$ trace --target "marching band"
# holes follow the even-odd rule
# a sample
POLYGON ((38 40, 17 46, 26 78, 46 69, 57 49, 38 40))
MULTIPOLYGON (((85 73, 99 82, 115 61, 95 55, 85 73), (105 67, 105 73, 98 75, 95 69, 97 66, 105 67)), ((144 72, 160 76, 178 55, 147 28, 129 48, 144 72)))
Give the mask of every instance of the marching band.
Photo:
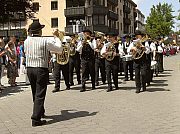
MULTIPOLYGON (((54 69, 53 73, 55 81, 55 87, 52 92, 60 91, 60 81, 61 69, 66 86, 66 89, 70 90, 70 86, 74 86, 74 71, 76 72, 77 80, 78 85, 82 84, 80 92, 86 91, 86 81, 89 80, 89 74, 90 76, 92 85, 92 89, 94 89, 100 85, 100 75, 103 86, 105 85, 107 79, 107 92, 113 91, 112 82, 112 78, 115 90, 119 89, 118 84, 118 74, 120 71, 119 67, 122 61, 124 73, 124 81, 135 80, 136 89, 136 93, 140 93, 141 90, 146 92, 146 87, 149 86, 152 81, 154 72, 158 75, 158 73, 163 71, 163 63, 161 54, 162 52, 162 41, 153 41, 148 37, 140 31, 136 31, 134 37, 127 35, 124 36, 125 41, 121 43, 118 39, 118 35, 111 33, 105 34, 101 32, 96 31, 93 33, 88 28, 81 33, 79 34, 66 34, 57 30, 53 34, 56 41, 58 37, 58 42, 62 45, 67 47, 62 47, 62 56, 58 60, 59 62, 55 61, 54 65, 54 69), (63 35, 58 35, 58 33, 63 33, 63 35)), ((57 54, 52 53, 53 57, 57 60, 57 54)))
POLYGON ((117 90, 119 89, 118 82, 118 73, 122 73, 122 70, 124 70, 124 81, 133 80, 135 75, 136 94, 142 91, 146 91, 146 87, 149 86, 152 81, 154 71, 157 76, 159 72, 163 72, 163 43, 161 39, 157 41, 152 41, 148 36, 144 34, 140 31, 136 31, 134 37, 127 35, 124 37, 125 41, 120 41, 117 34, 113 33, 105 34, 97 31, 93 32, 86 28, 82 33, 69 35, 57 29, 53 32, 53 39, 48 39, 41 36, 44 25, 42 25, 36 21, 30 25, 29 30, 29 37, 25 40, 24 45, 24 49, 26 60, 27 73, 31 87, 34 105, 33 109, 32 120, 32 126, 37 126, 45 124, 47 122, 45 120, 41 120, 45 115, 44 102, 46 94, 47 86, 49 79, 48 74, 49 54, 51 54, 53 59, 54 65, 53 76, 54 74, 55 85, 53 93, 60 91, 61 70, 63 75, 67 91, 70 90, 74 84, 74 68, 76 73, 78 85, 82 84, 79 92, 86 92, 86 84, 90 76, 92 85, 91 90, 95 89, 96 87, 100 85, 99 72, 101 73, 101 80, 103 85, 105 85, 107 79, 107 92, 113 91, 113 89, 117 90), (123 63, 123 69, 119 66, 123 63))

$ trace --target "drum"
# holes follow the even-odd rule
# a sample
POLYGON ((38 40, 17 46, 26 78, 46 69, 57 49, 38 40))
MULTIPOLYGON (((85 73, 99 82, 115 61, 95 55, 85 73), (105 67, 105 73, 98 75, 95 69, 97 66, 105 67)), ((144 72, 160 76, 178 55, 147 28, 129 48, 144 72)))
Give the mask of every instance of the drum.
POLYGON ((132 61, 133 59, 132 55, 127 55, 123 56, 123 61, 132 61))
POLYGON ((152 70, 157 68, 157 61, 151 61, 151 70, 152 70))

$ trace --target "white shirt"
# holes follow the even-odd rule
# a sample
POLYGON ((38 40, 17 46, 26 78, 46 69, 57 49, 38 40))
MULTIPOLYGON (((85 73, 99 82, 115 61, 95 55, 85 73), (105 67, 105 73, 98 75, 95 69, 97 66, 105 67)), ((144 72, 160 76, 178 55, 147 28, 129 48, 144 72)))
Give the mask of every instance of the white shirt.
POLYGON ((159 44, 157 52, 159 53, 163 53, 163 49, 159 44))
MULTIPOLYGON (((140 39, 136 39, 138 40, 135 40, 132 42, 127 50, 128 53, 130 53, 131 49, 135 46, 135 42, 136 44, 139 40, 140 42, 140 39)), ((150 52, 150 48, 148 43, 148 46, 146 42, 145 44, 146 51, 144 52, 147 54, 151 53, 150 52)))
MULTIPOLYGON (((125 49, 127 49, 128 50, 129 47, 130 47, 130 45, 127 47, 127 42, 124 42, 124 43, 119 44, 119 48, 118 49, 119 49, 119 54, 120 54, 120 56, 122 58, 125 55, 126 55, 124 51, 124 47, 125 47, 125 49), (125 45, 125 46, 124 45, 125 45)), ((127 52, 128 54, 130 54, 130 52, 127 52)), ((132 44, 130 43, 130 44, 132 44)))
MULTIPOLYGON (((106 53, 107 48, 113 43, 109 42, 105 44, 104 44, 103 48, 101 50, 101 54, 102 56, 105 52, 106 53)), ((118 47, 119 52, 120 50, 118 45, 118 47)))
POLYGON ((152 52, 155 51, 156 51, 156 46, 154 42, 153 41, 150 45, 150 48, 152 52))
POLYGON ((57 53, 61 53, 63 49, 62 50, 62 45, 59 39, 60 38, 54 38, 54 40, 43 37, 29 37, 25 40, 24 45, 24 49, 26 57, 26 66, 29 67, 39 67, 48 68, 49 55, 49 51, 52 51, 57 53))
MULTIPOLYGON (((83 44, 82 46, 83 41, 79 41, 77 47, 76 51, 78 51, 81 55, 82 53, 83 44)), ((95 48, 96 43, 95 45, 93 41, 92 42, 88 41, 87 41, 92 49, 94 50, 95 48)))

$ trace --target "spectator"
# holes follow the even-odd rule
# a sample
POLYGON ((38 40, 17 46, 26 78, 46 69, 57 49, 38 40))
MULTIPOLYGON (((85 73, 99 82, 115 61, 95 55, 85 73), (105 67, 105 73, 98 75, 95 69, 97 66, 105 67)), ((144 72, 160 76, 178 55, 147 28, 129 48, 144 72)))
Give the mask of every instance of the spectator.
POLYGON ((16 51, 14 48, 14 43, 10 41, 9 43, 8 41, 8 46, 7 55, 8 59, 7 72, 7 76, 9 79, 9 84, 12 86, 16 86, 15 80, 16 82, 16 77, 18 77, 18 73, 17 62, 17 56, 15 51, 16 51))
POLYGON ((5 53, 4 45, 5 46, 3 39, 0 38, 0 94, 2 91, 1 86, 1 82, 2 74, 1 76, 2 68, 3 58, 2 57, 5 53))

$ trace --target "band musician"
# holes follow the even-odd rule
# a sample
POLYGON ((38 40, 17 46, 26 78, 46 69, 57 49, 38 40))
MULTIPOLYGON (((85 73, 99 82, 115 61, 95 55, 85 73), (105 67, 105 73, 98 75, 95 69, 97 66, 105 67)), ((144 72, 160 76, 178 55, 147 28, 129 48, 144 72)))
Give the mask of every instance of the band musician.
POLYGON ((129 69, 130 76, 130 80, 133 80, 133 60, 130 53, 127 52, 128 47, 130 46, 131 40, 130 41, 131 37, 128 35, 125 36, 126 41, 124 42, 120 45, 119 44, 120 49, 119 47, 120 53, 120 57, 122 57, 123 63, 124 72, 125 76, 125 81, 128 81, 129 80, 128 75, 128 71, 129 69))
POLYGON ((96 37, 96 41, 95 56, 95 76, 96 86, 99 86, 99 71, 100 69, 101 77, 103 85, 105 84, 106 80, 105 64, 105 58, 101 55, 101 51, 104 45, 104 43, 102 41, 101 37, 96 37))
MULTIPOLYGON (((57 58, 58 54, 54 54, 56 55, 56 58, 54 64, 54 73, 55 85, 54 90, 51 91, 54 93, 60 91, 60 87, 61 73, 61 69, 62 71, 62 75, 63 75, 66 87, 66 90, 70 90, 69 75, 69 62, 67 63, 62 64, 57 61, 58 60, 57 58)), ((58 29, 56 29, 53 33, 54 37, 57 42, 59 42, 59 45, 61 42, 63 46, 64 45, 67 43, 66 40, 62 41, 60 39, 60 35, 59 35, 60 33, 58 29)), ((64 52, 64 48, 63 47, 63 52, 61 54, 65 53, 64 52)), ((65 57, 68 58, 70 57, 65 57)))
POLYGON ((107 76, 108 87, 107 92, 113 91, 112 90, 112 86, 111 73, 112 71, 113 80, 115 87, 116 91, 118 88, 118 78, 119 56, 119 52, 118 48, 119 46, 119 42, 117 42, 116 37, 117 35, 113 33, 110 33, 106 36, 110 36, 107 38, 109 38, 109 42, 104 45, 101 51, 101 55, 102 55, 106 58, 105 61, 106 76, 107 76))
POLYGON ((84 35, 84 39, 78 43, 77 49, 78 53, 79 51, 81 55, 81 59, 82 75, 82 87, 80 91, 81 92, 82 92, 86 91, 86 87, 85 86, 87 77, 89 73, 90 73, 92 85, 92 90, 95 89, 95 61, 94 48, 94 44, 92 40, 91 41, 91 36, 92 32, 88 29, 83 31, 84 35))
POLYGON ((142 42, 142 39, 144 35, 141 31, 137 30, 135 33, 136 39, 137 40, 135 40, 131 43, 129 48, 128 48, 127 52, 132 52, 132 53, 134 56, 135 57, 134 62, 135 76, 136 92, 136 93, 140 93, 142 87, 143 92, 144 91, 146 91, 146 81, 147 81, 146 77, 147 73, 146 74, 147 70, 147 66, 148 62, 146 58, 146 54, 149 54, 150 52, 150 51, 149 47, 145 47, 141 42, 142 42), (140 51, 143 53, 139 54, 136 52, 140 51), (136 58, 136 54, 138 55, 138 58, 136 58))
POLYGON ((75 69, 75 70, 77 78, 78 85, 81 84, 81 80, 80 69, 80 61, 81 63, 80 59, 80 55, 78 51, 77 50, 77 43, 78 45, 77 39, 76 39, 74 34, 72 35, 71 35, 70 50, 69 65, 69 76, 70 86, 73 86, 74 84, 73 77, 74 67, 75 69))
POLYGON ((46 120, 41 120, 45 113, 44 104, 46 93, 48 81, 48 72, 49 74, 48 67, 48 61, 49 51, 53 51, 57 53, 61 53, 62 51, 62 45, 57 42, 54 40, 50 40, 46 38, 41 37, 42 35, 42 29, 43 29, 45 25, 41 25, 37 20, 30 25, 29 30, 29 31, 31 35, 25 40, 24 45, 24 51, 26 55, 26 61, 27 73, 31 86, 32 93, 33 99, 33 113, 31 117, 32 121, 32 127, 44 125, 46 122, 46 120))

